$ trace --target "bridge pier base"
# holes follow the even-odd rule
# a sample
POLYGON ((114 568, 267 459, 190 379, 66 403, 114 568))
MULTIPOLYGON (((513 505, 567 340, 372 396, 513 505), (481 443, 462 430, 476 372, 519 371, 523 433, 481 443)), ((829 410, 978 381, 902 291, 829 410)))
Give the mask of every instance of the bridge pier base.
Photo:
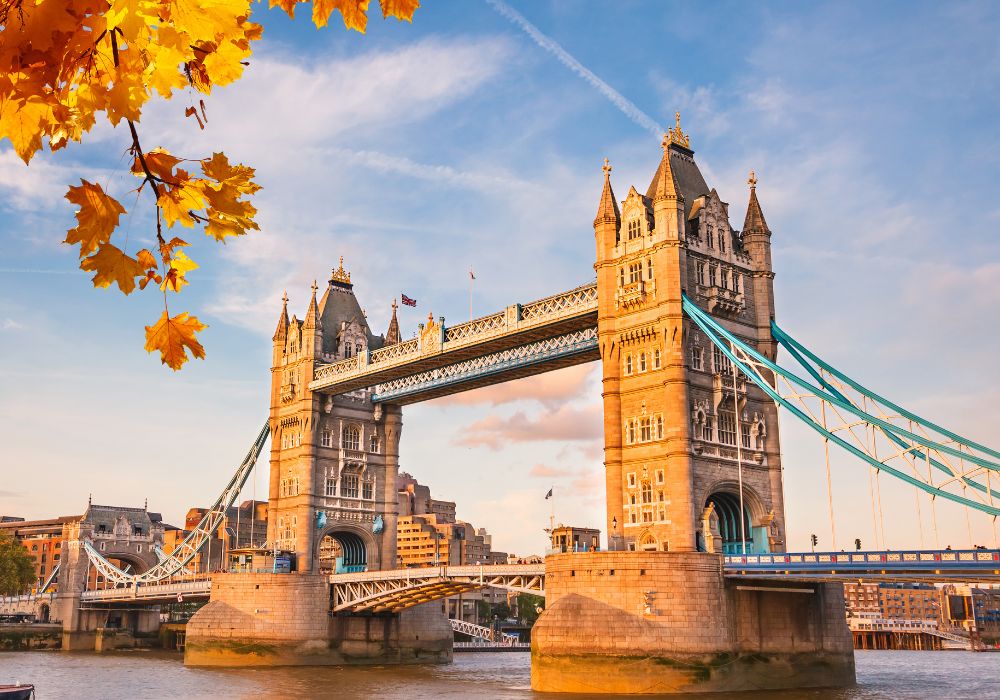
POLYGON ((319 665, 439 663, 452 661, 453 632, 440 603, 424 604, 400 613, 363 616, 331 616, 329 577, 316 574, 223 574, 213 576, 210 602, 197 612, 186 625, 184 663, 195 666, 294 666, 319 665))
POLYGON ((849 686, 855 682, 853 644, 844 614, 842 585, 753 580, 736 583, 724 579, 721 556, 705 553, 639 552, 604 552, 552 555, 546 558, 546 607, 532 631, 532 687, 535 691, 610 694, 658 694, 849 686))

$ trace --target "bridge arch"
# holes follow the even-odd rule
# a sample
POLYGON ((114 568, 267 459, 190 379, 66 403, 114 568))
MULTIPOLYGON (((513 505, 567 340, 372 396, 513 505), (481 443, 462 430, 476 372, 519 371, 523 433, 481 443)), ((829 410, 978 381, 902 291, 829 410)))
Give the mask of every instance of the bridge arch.
POLYGON ((380 569, 378 545, 371 530, 362 526, 342 523, 334 523, 321 530, 317 534, 314 554, 320 573, 344 573, 380 569))
POLYGON ((763 501, 754 489, 744 483, 743 490, 742 519, 743 523, 741 528, 741 516, 740 491, 738 482, 723 481, 716 484, 710 489, 704 503, 702 529, 699 539, 699 548, 729 554, 737 554, 741 552, 742 539, 745 535, 747 553, 762 553, 770 551, 768 535, 770 519, 763 501), (710 546, 709 538, 715 538, 714 546, 710 546))

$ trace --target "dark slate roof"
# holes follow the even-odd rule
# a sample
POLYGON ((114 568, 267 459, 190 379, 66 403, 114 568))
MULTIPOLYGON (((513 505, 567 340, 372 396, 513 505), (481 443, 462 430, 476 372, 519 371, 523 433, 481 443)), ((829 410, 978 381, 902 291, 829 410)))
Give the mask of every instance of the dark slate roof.
MULTIPOLYGON (((685 217, 689 214, 694 201, 697 197, 708 194, 710 190, 693 157, 694 152, 672 143, 669 148, 670 158, 670 167, 685 203, 685 217)), ((646 192, 646 197, 652 200, 655 194, 656 185, 663 166, 662 158, 646 192)))
POLYGON ((370 349, 376 349, 382 346, 382 337, 374 335, 368 325, 359 303, 354 294, 352 285, 331 280, 319 303, 319 312, 323 330, 323 351, 331 353, 336 351, 337 337, 343 320, 349 322, 353 319, 359 323, 365 331, 370 349))

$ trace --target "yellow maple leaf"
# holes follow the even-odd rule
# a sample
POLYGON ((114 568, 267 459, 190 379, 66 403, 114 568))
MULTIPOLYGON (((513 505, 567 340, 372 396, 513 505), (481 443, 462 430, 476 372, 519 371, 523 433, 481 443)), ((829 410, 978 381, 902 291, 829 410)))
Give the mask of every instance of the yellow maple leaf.
MULTIPOLYGON (((169 183, 173 181, 173 174, 174 168, 183 160, 174 156, 162 148, 154 148, 144 154, 144 159, 146 164, 153 176, 169 183)), ((146 177, 141 161, 137 155, 133 162, 132 169, 132 173, 139 177, 146 177)))
POLYGON ((118 201, 105 193, 100 185, 81 180, 82 186, 70 186, 65 198, 80 207, 76 214, 78 225, 67 232, 67 236, 64 242, 68 244, 80 244, 80 258, 84 257, 97 249, 100 244, 108 241, 113 230, 118 226, 120 215, 127 213, 118 201))
POLYGON ((194 335, 207 327, 196 318, 185 312, 170 318, 165 310, 155 325, 145 327, 146 335, 145 348, 147 352, 159 351, 161 355, 161 363, 168 365, 173 370, 179 370, 188 359, 186 350, 190 350, 192 357, 204 359, 205 354, 204 349, 194 335))
POLYGON ((380 0, 380 4, 383 16, 386 19, 391 16, 401 20, 412 22, 412 18, 415 11, 420 5, 420 0, 380 0))
POLYGON ((26 100, 20 100, 13 97, 0 95, 0 139, 8 137, 19 157, 28 165, 33 156, 42 146, 41 138, 46 129, 48 121, 52 114, 52 107, 39 97, 33 97, 26 100))
POLYGON ((175 292, 179 292, 185 284, 189 284, 185 276, 187 272, 200 267, 182 251, 177 251, 170 260, 169 266, 160 286, 161 290, 171 289, 175 292))
POLYGON ((313 9, 312 18, 316 27, 320 28, 327 25, 330 16, 334 9, 341 11, 345 26, 361 33, 366 33, 367 11, 370 0, 313 0, 313 9))
POLYGON ((225 85, 231 83, 240 78, 245 67, 242 62, 246 60, 251 54, 249 47, 241 47, 232 41, 223 41, 203 59, 203 65, 213 85, 225 85))
POLYGON ((80 266, 82 270, 95 273, 93 280, 94 286, 100 288, 107 287, 116 282, 120 290, 126 295, 134 291, 136 284, 136 278, 145 276, 145 269, 138 260, 127 255, 111 243, 101 243, 97 252, 81 261, 80 266))
POLYGON ((236 188, 241 192, 247 194, 252 194, 260 190, 260 186, 251 181, 255 173, 255 169, 241 164, 231 165, 224 153, 214 153, 212 157, 201 162, 203 173, 209 178, 215 180, 220 184, 230 185, 236 188))
POLYGON ((186 227, 192 227, 195 223, 189 212, 201 210, 205 205, 205 199, 202 190, 203 180, 191 179, 186 171, 178 169, 174 176, 175 185, 171 187, 166 187, 162 190, 157 202, 160 207, 167 225, 171 227, 178 221, 186 227))

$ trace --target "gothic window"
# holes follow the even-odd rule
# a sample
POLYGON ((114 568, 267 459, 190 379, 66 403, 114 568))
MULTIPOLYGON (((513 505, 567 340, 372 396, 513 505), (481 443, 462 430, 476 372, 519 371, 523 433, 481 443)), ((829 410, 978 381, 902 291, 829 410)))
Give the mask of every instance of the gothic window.
POLYGON ((630 505, 635 505, 636 503, 636 496, 634 493, 629 495, 629 501, 630 505))
POLYGON ((373 482, 365 480, 362 484, 362 498, 366 500, 374 500, 373 486, 373 482))
POLYGON ((357 354, 361 355, 360 354, 362 351, 363 347, 361 343, 357 343, 355 347, 357 354))
POLYGON ((359 492, 359 479, 357 475, 351 474, 345 474, 342 478, 342 487, 341 492, 344 497, 353 498, 358 498, 359 492))
POLYGON ((628 267, 629 271, 629 283, 635 283, 641 281, 642 269, 641 262, 635 263, 630 263, 628 267))
POLYGON ((282 434, 281 443, 281 448, 283 449, 287 448, 287 434, 283 432, 282 434))
POLYGON ((636 476, 634 472, 628 474, 628 485, 630 488, 634 488, 636 484, 636 476))
POLYGON ((627 443, 630 444, 634 443, 636 440, 636 424, 634 420, 629 420, 627 426, 627 443))
POLYGON ((656 439, 663 439, 663 417, 658 415, 656 418, 656 439))
POLYGON ((654 271, 652 258, 647 258, 647 279, 652 281, 654 271))
POLYGON ((643 504, 647 504, 652 503, 652 489, 650 484, 648 481, 644 481, 641 488, 642 502, 643 504))
POLYGON ((291 339, 290 348, 290 353, 294 353, 298 352, 298 339, 294 337, 291 339))
POLYGON ((321 436, 321 446, 326 447, 333 447, 333 432, 328 429, 323 429, 321 436))
POLYGON ((725 239, 726 237, 724 231, 720 229, 718 239, 720 252, 725 253, 726 251, 726 243, 725 239))
POLYGON ((360 431, 358 427, 349 425, 343 428, 342 439, 342 448, 352 450, 360 450, 360 431))
POLYGON ((706 417, 704 423, 702 427, 702 439, 710 442, 713 438, 713 434, 712 417, 706 417))
POLYGON ((702 348, 693 345, 691 348, 691 367, 695 370, 703 370, 703 352, 702 348))
POLYGON ((633 240, 641 236, 641 226, 639 218, 635 217, 627 223, 627 240, 633 240))
POLYGON ((640 352, 639 357, 639 372, 645 372, 647 368, 646 365, 646 356, 645 352, 640 352))
POLYGON ((379 439, 377 433, 373 432, 370 437, 369 451, 372 453, 379 453, 379 439))
POLYGON ((344 351, 344 355, 345 359, 351 357, 352 355, 352 347, 349 343, 345 343, 344 351))
POLYGON ((709 248, 714 248, 713 230, 711 226, 706 226, 706 234, 707 244, 709 248))
POLYGON ((747 449, 751 448, 751 443, 750 424, 746 422, 742 422, 740 427, 741 437, 742 446, 747 449))
POLYGON ((718 417, 718 422, 719 442, 723 444, 732 445, 736 446, 736 428, 735 413, 728 411, 720 411, 718 417))
POLYGON ((739 273, 734 271, 733 276, 733 291, 739 294, 741 285, 741 276, 739 273))
POLYGON ((625 284, 625 269, 626 268, 622 267, 619 270, 619 286, 624 286, 625 284))
POLYGON ((697 265, 697 283, 701 285, 706 285, 706 264, 700 261, 697 265))
POLYGON ((729 275, 728 271, 724 268, 721 269, 720 280, 721 286, 724 290, 728 288, 728 279, 729 275))
POLYGON ((661 490, 657 492, 658 494, 658 500, 661 504, 665 502, 665 496, 664 491, 661 490))
POLYGON ((294 491, 293 495, 298 495, 299 493, 299 479, 300 478, 296 477, 293 480, 293 487, 294 491))
POLYGON ((640 420, 640 442, 649 442, 652 438, 652 433, 651 418, 644 418, 640 420))
POLYGON ((331 477, 327 477, 325 485, 325 495, 328 497, 332 497, 336 495, 336 479, 331 477))
MULTIPOLYGON (((656 471, 656 484, 664 484, 664 472, 662 469, 656 471)), ((660 492, 660 500, 663 500, 662 496, 662 492, 660 492)))
POLYGON ((655 348, 653 352, 653 368, 658 370, 661 366, 661 352, 659 348, 655 348))
POLYGON ((651 522, 652 520, 652 513, 649 511, 643 511, 642 516, 642 521, 645 522, 651 522))
MULTIPOLYGON (((635 524, 637 520, 636 518, 636 514, 635 513, 631 513, 630 520, 632 524, 635 524)), ((630 549, 634 550, 634 543, 630 543, 629 548, 630 546, 630 549)))
POLYGON ((717 270, 716 266, 712 265, 713 266, 709 266, 709 278, 710 286, 717 286, 717 270))
POLYGON ((633 368, 632 358, 631 354, 627 354, 625 361, 625 375, 631 375, 633 368))
POLYGON ((713 368, 715 372, 720 374, 729 375, 732 373, 732 364, 730 360, 718 347, 713 345, 713 368))

